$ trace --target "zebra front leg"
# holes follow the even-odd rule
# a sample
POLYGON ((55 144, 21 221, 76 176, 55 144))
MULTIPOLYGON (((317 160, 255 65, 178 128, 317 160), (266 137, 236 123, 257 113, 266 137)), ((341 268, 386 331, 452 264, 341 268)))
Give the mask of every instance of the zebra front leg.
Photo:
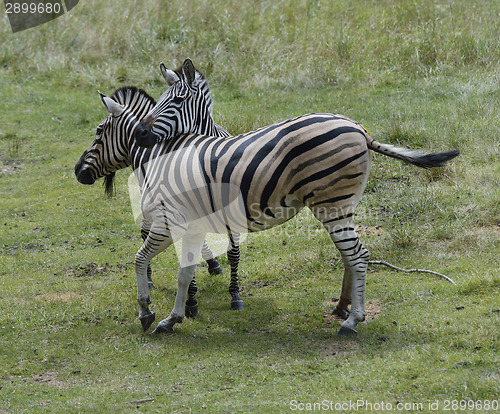
MULTIPOLYGON (((150 290, 154 290, 155 288, 154 284, 152 280, 152 274, 151 263, 148 263, 147 270, 147 274, 148 286, 150 290)), ((141 234, 143 242, 145 241, 149 232, 149 229, 145 229, 144 227, 144 223, 143 222, 143 227, 141 230, 141 234)))
POLYGON ((147 270, 150 260, 156 255, 171 245, 172 241, 171 237, 167 234, 161 234, 158 232, 153 235, 149 233, 140 249, 136 254, 135 259, 135 266, 137 281, 137 298, 139 306, 139 317, 143 330, 146 331, 155 320, 155 313, 149 310, 149 306, 151 303, 150 290, 148 285, 147 270))
POLYGON ((228 232, 229 239, 229 243, 227 252, 227 256, 230 263, 231 273, 231 278, 229 288, 229 292, 231 296, 231 310, 243 310, 244 308, 243 300, 239 296, 238 269, 240 256, 239 241, 239 234, 228 232))
POLYGON ((152 334, 155 334, 172 332, 175 324, 178 323, 182 323, 185 315, 185 309, 187 293, 190 281, 191 281, 195 271, 196 265, 185 267, 179 269, 178 280, 178 288, 175 301, 174 308, 168 317, 160 322, 157 327, 153 330, 152 334))
POLYGON ((155 320, 155 313, 149 310, 149 306, 151 303, 147 274, 149 262, 148 256, 144 250, 144 244, 135 256, 135 266, 137 281, 137 298, 139 306, 139 317, 143 330, 146 331, 155 320))
POLYGON ((193 278, 203 244, 204 235, 189 234, 182 237, 182 250, 180 267, 178 275, 178 287, 173 310, 167 318, 161 321, 152 333, 154 334, 172 332, 173 328, 176 323, 182 323, 183 319, 185 315, 186 301, 188 294, 189 285, 193 278))

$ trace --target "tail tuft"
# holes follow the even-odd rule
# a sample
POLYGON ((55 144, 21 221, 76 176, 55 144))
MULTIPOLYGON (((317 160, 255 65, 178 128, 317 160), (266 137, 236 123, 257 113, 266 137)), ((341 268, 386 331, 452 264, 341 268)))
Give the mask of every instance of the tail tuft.
POLYGON ((458 149, 448 151, 432 153, 428 153, 418 150, 410 150, 378 142, 368 136, 368 147, 372 150, 417 166, 423 168, 427 168, 440 167, 450 160, 458 156, 460 152, 458 149))
POLYGON ((449 151, 440 152, 432 153, 424 153, 417 151, 413 156, 411 153, 407 155, 408 159, 407 163, 408 162, 415 165, 426 169, 436 167, 440 167, 444 166, 447 162, 454 158, 458 156, 460 152, 459 150, 451 150, 449 151))

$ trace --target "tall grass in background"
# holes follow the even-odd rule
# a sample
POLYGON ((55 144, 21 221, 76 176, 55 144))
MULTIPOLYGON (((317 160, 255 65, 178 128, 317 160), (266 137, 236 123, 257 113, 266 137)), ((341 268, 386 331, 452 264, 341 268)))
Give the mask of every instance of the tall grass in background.
POLYGON ((332 1, 292 0, 276 1, 206 0, 140 1, 124 0, 117 2, 96 0, 81 2, 68 14, 36 29, 12 35, 5 13, 0 30, 0 68, 22 76, 62 76, 77 82, 96 84, 121 82, 146 85, 158 79, 157 65, 163 60, 168 66, 178 65, 188 55, 203 69, 215 86, 265 87, 276 83, 288 87, 334 85, 352 81, 391 82, 438 74, 449 74, 464 70, 473 72, 487 70, 498 63, 500 22, 497 1, 460 1, 410 0, 384 1, 362 0, 358 1, 340 0, 332 1))
MULTIPOLYGON (((132 412, 269 413, 290 412, 290 401, 356 400, 424 403, 423 413, 431 402, 455 401, 482 402, 499 398, 500 370, 498 363, 499 338, 500 142, 499 0, 321 0, 145 0, 81 1, 70 13, 41 26, 13 35, 0 5, 0 412, 59 413, 132 412), (372 310, 380 311, 349 340, 334 338, 338 323, 329 315, 342 280, 342 261, 316 220, 305 212, 283 226, 249 236, 242 246, 241 285, 246 307, 242 314, 230 311, 227 290, 229 263, 221 257, 224 275, 208 277, 201 268, 197 274, 201 315, 182 324, 174 335, 155 337, 141 331, 137 316, 133 258, 142 241, 130 209, 127 182, 130 169, 116 174, 116 197, 107 200, 100 186, 81 186, 74 177, 73 166, 93 138, 96 126, 108 113, 101 105, 96 88, 109 95, 117 86, 140 86, 157 98, 165 88, 157 65, 176 66, 189 56, 208 77, 213 93, 216 121, 235 134, 310 111, 338 112, 364 123, 374 138, 392 144, 428 150, 460 149, 462 154, 447 167, 427 172, 374 153, 369 183, 356 214, 360 237, 374 259, 383 259, 406 268, 428 268, 454 278, 456 287, 429 275, 404 274, 372 268, 367 279, 367 296, 372 310)), ((167 316, 175 294, 177 261, 172 248, 154 259, 153 276, 158 288, 152 294, 158 318, 167 316)))

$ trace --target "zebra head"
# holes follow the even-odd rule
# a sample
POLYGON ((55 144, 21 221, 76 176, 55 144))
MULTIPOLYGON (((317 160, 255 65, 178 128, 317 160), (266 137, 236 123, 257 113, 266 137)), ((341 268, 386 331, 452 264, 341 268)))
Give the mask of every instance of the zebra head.
POLYGON ((92 185, 98 178, 105 177, 105 190, 108 195, 112 195, 114 174, 117 170, 128 167, 131 163, 131 150, 134 143, 132 137, 133 130, 139 124, 139 120, 154 106, 154 100, 144 92, 132 87, 118 89, 110 98, 99 92, 101 102, 110 114, 97 126, 94 140, 84 152, 75 166, 75 174, 78 181, 83 184, 92 185))
POLYGON ((172 138, 181 134, 194 133, 215 135, 212 114, 213 105, 208 84, 203 74, 195 68, 191 60, 187 58, 181 67, 173 71, 168 69, 161 62, 160 69, 169 87, 162 95, 153 109, 149 112, 136 129, 134 135, 137 145, 150 148, 159 141, 172 138))

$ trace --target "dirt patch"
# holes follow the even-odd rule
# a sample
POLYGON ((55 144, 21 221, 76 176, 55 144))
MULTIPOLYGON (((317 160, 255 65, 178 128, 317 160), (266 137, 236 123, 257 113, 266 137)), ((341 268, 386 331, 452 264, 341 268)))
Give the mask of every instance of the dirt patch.
POLYGON ((5 254, 12 255, 16 254, 19 250, 30 251, 38 251, 42 252, 47 250, 47 249, 43 244, 29 243, 21 245, 19 242, 16 242, 11 245, 4 245, 3 249, 0 250, 0 254, 5 254))
MULTIPOLYGON (((354 340, 347 342, 333 342, 329 340, 322 343, 315 344, 319 347, 317 352, 319 356, 327 360, 332 360, 338 358, 341 362, 343 355, 359 352, 359 344, 354 340)), ((331 301, 325 301, 324 304, 326 310, 323 315, 323 318, 327 325, 331 325, 336 329, 336 325, 340 325, 344 320, 335 315, 332 315, 331 312, 338 302, 338 298, 331 301)), ((382 313, 383 309, 381 302, 375 300, 371 300, 366 303, 365 309, 367 313, 363 324, 375 319, 382 313)))
POLYGON ((384 230, 380 227, 382 226, 367 226, 357 225, 355 229, 357 234, 359 235, 363 235, 378 236, 384 233, 384 230))
POLYGON ((333 346, 331 341, 327 342, 329 343, 324 343, 322 347, 318 351, 319 356, 327 360, 332 360, 339 357, 340 362, 342 360, 342 356, 347 354, 351 354, 359 351, 359 344, 354 341, 349 341, 348 343, 340 342, 336 342, 333 346))
POLYGON ((77 293, 73 292, 63 292, 59 293, 49 293, 37 295, 35 298, 36 299, 46 303, 50 302, 61 301, 67 303, 75 300, 81 297, 81 295, 77 293))
POLYGON ((75 277, 76 278, 83 278, 88 279, 104 275, 111 270, 108 264, 101 266, 96 263, 91 262, 84 265, 80 265, 73 268, 69 269, 65 272, 66 275, 75 277))
POLYGON ((0 153, 0 175, 4 174, 7 175, 11 175, 24 168, 26 167, 20 159, 11 158, 7 156, 3 153, 0 153))
MULTIPOLYGON (((370 300, 366 302, 365 308, 366 314, 364 324, 379 317, 383 310, 381 302, 377 300, 370 300)), ((336 315, 332 315, 331 312, 338 302, 338 300, 333 300, 331 301, 325 301, 324 304, 327 309, 323 315, 323 318, 328 325, 337 323, 339 324, 344 321, 336 315)))
POLYGON ((57 379, 58 375, 56 372, 49 372, 41 374, 36 374, 29 378, 27 379, 31 381, 38 383, 45 383, 60 388, 62 387, 63 383, 57 379))

